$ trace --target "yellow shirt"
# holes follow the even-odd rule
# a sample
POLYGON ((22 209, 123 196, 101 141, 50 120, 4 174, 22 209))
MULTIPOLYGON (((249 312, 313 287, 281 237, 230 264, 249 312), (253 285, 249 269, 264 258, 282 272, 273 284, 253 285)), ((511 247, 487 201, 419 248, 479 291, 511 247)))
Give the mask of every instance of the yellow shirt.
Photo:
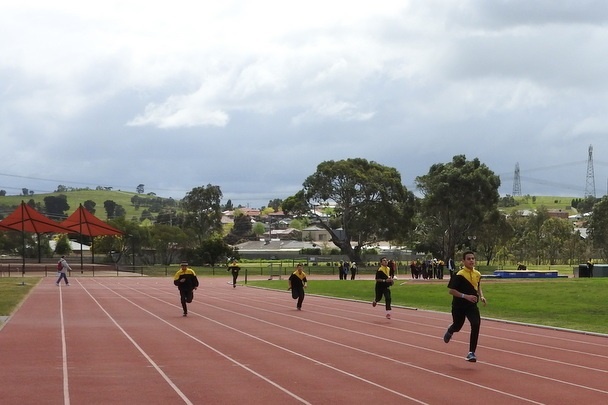
POLYGON ((481 279, 481 273, 475 269, 474 268, 470 270, 465 267, 465 268, 461 269, 457 274, 463 277, 468 280, 470 284, 474 287, 476 291, 478 290, 478 286, 481 279))
MULTIPOLYGON (((389 267, 383 265, 382 264, 378 270, 379 272, 383 272, 387 277, 388 279, 390 276, 390 271, 389 267)), ((377 276, 376 278, 378 278, 377 276)))

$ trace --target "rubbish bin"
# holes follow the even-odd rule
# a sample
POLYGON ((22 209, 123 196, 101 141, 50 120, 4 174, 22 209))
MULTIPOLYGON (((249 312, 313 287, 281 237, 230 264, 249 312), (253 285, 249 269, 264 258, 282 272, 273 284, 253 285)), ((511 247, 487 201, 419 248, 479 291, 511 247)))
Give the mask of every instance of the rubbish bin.
POLYGON ((579 271, 579 278, 587 277, 590 278, 591 276, 591 270, 587 264, 579 264, 578 273, 579 271))

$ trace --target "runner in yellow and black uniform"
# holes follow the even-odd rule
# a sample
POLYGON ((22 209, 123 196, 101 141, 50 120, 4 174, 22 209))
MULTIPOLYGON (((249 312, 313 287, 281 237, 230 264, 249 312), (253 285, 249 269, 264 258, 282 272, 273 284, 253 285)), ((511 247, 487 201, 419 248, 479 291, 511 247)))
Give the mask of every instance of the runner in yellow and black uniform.
POLYGON ((379 268, 376 273, 375 280, 375 298, 372 304, 374 308, 384 295, 385 302, 386 316, 387 320, 391 318, 391 292, 390 287, 393 283, 393 279, 390 275, 391 270, 388 266, 388 259, 384 256, 381 260, 381 264, 379 268))
POLYGON ((181 268, 175 273, 174 280, 174 285, 178 287, 180 294, 180 299, 183 310, 183 316, 187 316, 188 311, 187 308, 187 303, 191 303, 194 295, 192 292, 198 288, 199 284, 196 274, 193 269, 188 267, 188 263, 184 261, 185 262, 181 262, 181 268))
POLYGON ((460 331, 463 326, 466 318, 468 319, 471 326, 469 350, 466 360, 470 362, 476 362, 476 357, 475 352, 478 342, 481 319, 477 302, 481 300, 485 306, 487 304, 481 288, 481 273, 474 268, 475 264, 475 254, 471 251, 466 251, 463 255, 464 268, 457 272, 450 280, 448 286, 449 290, 449 294, 453 296, 452 303, 452 313, 453 323, 448 328, 444 336, 444 342, 448 343, 454 333, 460 331))
POLYGON ((304 293, 304 289, 307 288, 307 280, 305 272, 303 270, 303 265, 300 263, 298 263, 294 272, 290 276, 288 280, 289 285, 288 289, 292 291, 292 298, 297 300, 297 309, 301 311, 301 309, 305 294, 304 293))

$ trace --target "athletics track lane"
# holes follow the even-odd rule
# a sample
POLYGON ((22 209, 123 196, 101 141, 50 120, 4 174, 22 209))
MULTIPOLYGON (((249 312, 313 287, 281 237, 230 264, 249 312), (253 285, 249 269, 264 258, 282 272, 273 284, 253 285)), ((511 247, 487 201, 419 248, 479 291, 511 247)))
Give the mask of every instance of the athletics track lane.
POLYGON ((245 287, 231 288, 224 279, 203 279, 187 318, 182 318, 177 292, 170 279, 148 278, 71 278, 71 287, 56 287, 50 278, 44 279, 0 331, 0 378, 3 383, 2 404, 89 404, 93 403, 136 404, 297 404, 418 403, 557 404, 581 402, 596 404, 608 402, 608 338, 484 320, 478 350, 479 363, 472 364, 462 360, 468 348, 468 325, 446 345, 441 338, 450 321, 449 314, 394 308, 392 320, 385 320, 383 309, 366 303, 307 296, 302 311, 295 311, 295 303, 287 293, 245 287))

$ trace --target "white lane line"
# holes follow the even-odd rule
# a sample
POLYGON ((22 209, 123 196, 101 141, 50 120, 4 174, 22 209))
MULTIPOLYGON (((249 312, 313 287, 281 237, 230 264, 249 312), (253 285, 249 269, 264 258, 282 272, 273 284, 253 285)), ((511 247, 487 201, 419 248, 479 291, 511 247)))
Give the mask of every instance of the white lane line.
MULTIPOLYGON (((547 380, 587 390, 598 392, 604 394, 608 394, 608 391, 567 381, 561 380, 546 376, 508 367, 488 362, 480 362, 489 366, 510 371, 516 373, 520 373, 525 375, 547 380)), ((393 342, 392 340, 374 336, 354 330, 334 326, 334 325, 311 320, 307 318, 307 321, 316 324, 331 328, 335 328, 356 334, 360 334, 389 342, 393 342)), ((578 365, 539 357, 538 359, 584 369, 605 373, 607 371, 578 365)), ((423 350, 435 353, 446 354, 445 352, 406 343, 402 342, 396 342, 397 344, 410 347, 419 350, 423 350)), ((361 323, 369 325, 369 322, 359 320, 341 316, 326 313, 325 316, 347 320, 357 323, 361 323)), ((214 298, 215 301, 220 300, 248 308, 247 304, 240 302, 237 303, 223 298, 214 298)), ((519 355, 520 354, 487 346, 488 350, 492 350, 519 355)), ((435 336, 418 332, 406 331, 424 337, 437 337, 435 336)), ((285 315, 284 313, 258 308, 258 310, 270 312, 274 314, 280 314, 285 315)), ((251 301, 265 303, 265 300, 249 299, 251 301)), ((403 330, 394 327, 386 326, 386 328, 402 331, 403 330)), ((536 356, 526 355, 521 356, 534 358, 536 356)), ((478 347, 487 347, 481 345, 478 347)), ((462 383, 469 383, 464 381, 462 383)))
MULTIPOLYGON (((543 361, 550 363, 558 364, 600 373, 608 373, 608 370, 595 368, 574 363, 561 361, 543 357, 536 356, 519 352, 500 349, 494 346, 490 346, 479 344, 478 347, 492 351, 510 354, 531 359, 543 361)), ((557 351, 562 352, 574 353, 584 355, 591 357, 608 358, 607 356, 561 348, 557 348, 550 345, 543 345, 536 343, 514 340, 491 335, 481 334, 480 336, 491 338, 504 340, 513 343, 518 343, 523 345, 546 348, 548 347, 557 351)), ((409 330, 404 331, 406 334, 415 335, 425 338, 430 338, 439 339, 441 335, 431 334, 409 330)), ((325 316, 338 318, 366 324, 369 322, 357 320, 347 317, 326 313, 325 316)), ((256 298, 246 298, 257 303, 267 303, 267 301, 256 298)), ((408 324, 416 324, 407 320, 397 319, 393 319, 394 322, 400 322, 408 324)), ((341 312, 353 313, 358 315, 362 313, 360 312, 344 309, 340 309, 341 312)), ((468 340, 462 340, 462 344, 468 346, 468 340)), ((323 309, 326 307, 316 304, 308 304, 314 305, 323 309)), ((233 304, 244 306, 242 302, 233 304)), ((468 335, 469 331, 463 331, 465 335, 468 335)), ((428 327, 435 328, 434 326, 424 325, 428 327)), ((224 300, 223 298, 216 298, 213 299, 224 300)), ((443 327, 441 332, 445 331, 445 327, 443 327)), ((229 300, 225 300, 227 302, 233 302, 229 300)), ((333 312, 337 309, 332 308, 333 312)), ((369 315, 376 317, 378 315, 369 315)), ((387 328, 393 328, 388 325, 387 328)))
POLYGON ((150 357, 124 329, 120 326, 116 320, 112 317, 89 291, 85 286, 81 284, 84 290, 114 324, 135 347, 148 361, 154 368, 162 377, 168 384, 179 396, 183 400, 185 404, 194 405, 188 398, 173 382, 162 370, 150 357))
MULTIPOLYGON (((316 365, 320 365, 342 374, 391 393, 395 395, 420 404, 426 404, 426 402, 391 389, 358 376, 349 372, 291 350, 261 338, 225 324, 192 311, 189 312, 209 321, 258 341, 312 362, 316 365)), ((212 348, 197 338, 185 332, 174 326, 160 317, 110 289, 113 292, 140 309, 200 343, 210 348, 229 360, 238 364, 235 360, 212 348)), ((327 340, 279 325, 264 321, 262 322, 322 340, 326 341, 333 344, 334 342, 327 340)), ((129 287, 134 291, 171 306, 178 307, 156 297, 133 288, 129 287)), ((257 321, 261 321, 254 317, 248 316, 228 310, 224 311, 221 307, 211 306, 225 312, 230 312, 236 314, 250 318, 257 321)), ((395 361, 394 359, 377 355, 383 359, 395 361)), ((262 376, 260 376, 274 385, 276 384, 262 376)), ((345 345, 340 345, 347 348, 352 348, 345 345)), ((362 350, 361 350, 362 353, 368 353, 362 350)), ((406 365, 410 364, 402 363, 406 365)))
POLYGON ((62 288, 60 284, 59 288, 60 322, 61 333, 62 347, 62 366, 63 388, 64 405, 69 405, 70 403, 69 386, 68 371, 67 348, 64 317, 62 288))
MULTIPOLYGON (((209 305, 209 306, 228 312, 245 317, 283 329, 296 333, 331 344, 372 356, 404 366, 415 369, 435 375, 454 380, 471 385, 475 387, 493 392, 513 398, 535 404, 542 405, 542 403, 497 389, 479 384, 469 381, 465 381, 460 377, 456 377, 415 365, 411 363, 403 362, 394 358, 371 352, 367 350, 357 348, 315 335, 307 333, 257 318, 252 316, 246 315, 217 306, 209 305)), ((328 327, 332 327, 336 329, 365 336, 371 338, 385 340, 391 344, 396 343, 392 340, 361 332, 345 328, 338 327, 320 322, 312 321, 314 323, 328 327)), ((272 311, 266 311, 276 314, 282 314, 272 311)), ((367 380, 357 377, 363 381, 368 382, 367 380)), ((378 386, 384 389, 386 387, 378 386)))
MULTIPOLYGON (((226 359, 256 376, 282 391, 283 392, 302 403, 307 405, 311 405, 309 402, 292 392, 264 376, 247 366, 233 359, 219 350, 202 341, 196 337, 184 331, 150 311, 142 307, 114 290, 106 285, 100 284, 111 292, 162 322, 170 327, 194 340, 220 356, 226 359)), ((141 292, 128 286, 128 288, 134 291, 141 292)), ((159 300, 164 303, 168 303, 165 301, 159 300)), ((193 313, 190 310, 189 313, 193 313)), ((141 293, 147 295, 149 294, 141 293)))

